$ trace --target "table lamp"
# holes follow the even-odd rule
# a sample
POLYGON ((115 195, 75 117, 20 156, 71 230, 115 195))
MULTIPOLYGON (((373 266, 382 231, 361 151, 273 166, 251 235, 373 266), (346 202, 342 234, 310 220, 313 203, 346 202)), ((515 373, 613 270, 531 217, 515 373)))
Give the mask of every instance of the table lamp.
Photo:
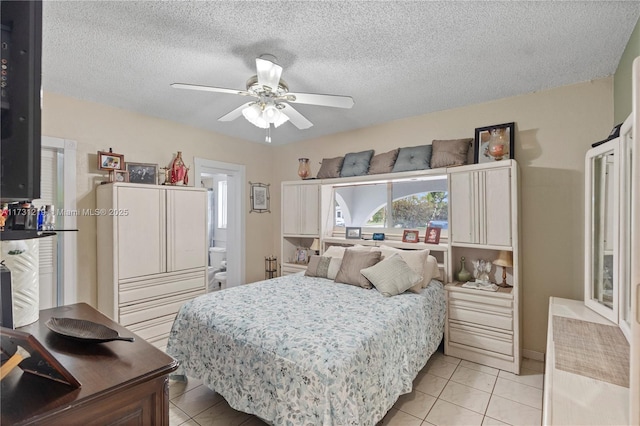
POLYGON ((315 238, 317 239, 314 239, 312 244, 310 248, 310 250, 314 251, 314 254, 316 254, 319 252, 320 248, 319 239, 315 238))
POLYGON ((503 270, 502 271, 502 283, 497 283, 498 286, 503 287, 512 287, 511 285, 507 284, 506 279, 506 267, 513 267, 512 254, 510 251, 499 251, 498 258, 494 260, 493 264, 498 266, 502 266, 503 270))

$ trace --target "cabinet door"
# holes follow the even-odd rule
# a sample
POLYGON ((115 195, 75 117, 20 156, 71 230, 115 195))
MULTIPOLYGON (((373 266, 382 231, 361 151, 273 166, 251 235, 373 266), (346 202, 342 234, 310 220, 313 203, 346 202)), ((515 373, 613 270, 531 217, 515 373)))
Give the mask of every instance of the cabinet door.
POLYGON ((511 214, 511 177, 509 168, 499 168, 485 171, 483 179, 484 197, 484 241, 481 242, 488 245, 511 246, 512 225, 511 214))
POLYGON ((477 221, 474 199, 474 180, 475 172, 450 173, 450 189, 449 193, 451 209, 451 238, 453 243, 476 243, 474 222, 477 221))
POLYGON ((299 187, 300 211, 300 220, 299 218, 300 226, 299 234, 303 235, 312 235, 314 236, 319 234, 319 185, 302 185, 299 187))
POLYGON ((167 258, 167 271, 169 272, 202 267, 206 266, 207 238, 206 226, 207 196, 206 191, 198 191, 173 189, 167 189, 167 258))
POLYGON ((282 188, 282 233, 294 235, 299 234, 300 230, 300 220, 299 216, 300 204, 298 185, 284 185, 282 188))
POLYGON ((117 223, 118 271, 119 279, 123 279, 160 273, 165 271, 165 191, 157 188, 122 188, 117 188, 117 203, 118 209, 127 210, 128 215, 116 216, 117 223))

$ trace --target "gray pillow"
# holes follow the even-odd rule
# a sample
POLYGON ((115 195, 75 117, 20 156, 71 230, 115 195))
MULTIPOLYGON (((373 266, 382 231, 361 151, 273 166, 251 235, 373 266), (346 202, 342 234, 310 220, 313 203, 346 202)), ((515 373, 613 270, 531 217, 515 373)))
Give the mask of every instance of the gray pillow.
POLYGON ((395 163, 398 155, 399 149, 395 149, 385 153, 374 155, 371 160, 368 172, 369 175, 376 174, 384 173, 388 173, 392 172, 395 163))
POLYGON ((464 138, 466 139, 446 140, 432 140, 433 150, 431 161, 431 168, 436 168, 460 165, 467 164, 467 156, 472 138, 464 138))
POLYGON ((374 150, 369 150, 356 153, 349 153, 345 155, 344 160, 340 174, 340 177, 349 177, 366 175, 369 168, 371 157, 373 156, 374 150))
POLYGON ((328 274, 329 266, 331 261, 331 257, 312 255, 310 258, 309 263, 305 272, 304 276, 327 278, 328 274))
POLYGON ((397 172, 419 170, 429 169, 430 168, 432 153, 432 145, 422 145, 420 146, 408 147, 400 148, 396 161, 393 168, 393 172, 397 172))
POLYGON ((340 268, 335 278, 335 282, 353 285, 368 289, 372 288, 372 285, 367 278, 362 275, 360 271, 374 265, 380 261, 381 255, 380 251, 366 251, 350 249, 346 249, 340 268))
POLYGON ((423 277, 414 271, 403 259, 399 254, 394 254, 373 266, 361 270, 361 274, 368 279, 381 294, 388 297, 398 295, 405 292, 415 285, 422 282, 423 277))
POLYGON ((326 178, 335 178, 340 177, 340 172, 343 165, 344 157, 337 157, 335 158, 323 158, 321 166, 319 172, 318 170, 317 178, 321 179, 326 178))

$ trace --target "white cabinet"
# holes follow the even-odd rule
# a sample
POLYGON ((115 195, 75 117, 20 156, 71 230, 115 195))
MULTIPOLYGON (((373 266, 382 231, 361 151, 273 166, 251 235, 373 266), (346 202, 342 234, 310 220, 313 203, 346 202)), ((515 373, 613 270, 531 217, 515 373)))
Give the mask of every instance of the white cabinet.
MULTIPOLYGON (((521 299, 518 218, 518 169, 514 160, 449 168, 449 205, 450 249, 449 280, 454 283, 446 285, 448 310, 445 328, 445 350, 446 354, 519 374, 521 357, 520 325, 521 299), (511 287, 501 288, 497 292, 483 291, 461 287, 461 283, 456 283, 457 273, 460 269, 461 259, 465 257, 465 270, 473 272, 472 260, 483 260, 492 262, 501 257, 501 252, 511 253, 512 266, 505 267, 506 281, 511 287)), ((492 266, 489 276, 491 282, 501 283, 503 267, 492 266)))
POLYGON ((282 184, 282 234, 287 235, 314 236, 315 237, 319 235, 319 184, 311 183, 296 183, 286 182, 282 184))
POLYGON ((475 169, 451 172, 449 176, 450 184, 450 202, 452 206, 450 222, 451 232, 451 242, 461 244, 499 246, 510 247, 512 243, 511 196, 511 163, 507 161, 504 167, 494 167, 487 169, 475 169))
POLYGON ((160 348, 164 348, 175 315, 183 303, 205 292, 206 286, 207 247, 206 232, 206 189, 119 183, 102 185, 97 189, 98 285, 98 309, 105 314, 160 348))

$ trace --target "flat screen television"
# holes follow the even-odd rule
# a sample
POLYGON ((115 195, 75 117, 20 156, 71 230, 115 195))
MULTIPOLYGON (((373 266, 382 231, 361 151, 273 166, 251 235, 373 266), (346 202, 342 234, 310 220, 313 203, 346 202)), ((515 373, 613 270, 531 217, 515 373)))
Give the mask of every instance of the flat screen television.
POLYGON ((1 93, 0 202, 29 201, 40 197, 41 120, 41 62, 42 40, 42 1, 8 1, 2 0, 0 4, 1 32, 1 74, 0 85, 1 93))

